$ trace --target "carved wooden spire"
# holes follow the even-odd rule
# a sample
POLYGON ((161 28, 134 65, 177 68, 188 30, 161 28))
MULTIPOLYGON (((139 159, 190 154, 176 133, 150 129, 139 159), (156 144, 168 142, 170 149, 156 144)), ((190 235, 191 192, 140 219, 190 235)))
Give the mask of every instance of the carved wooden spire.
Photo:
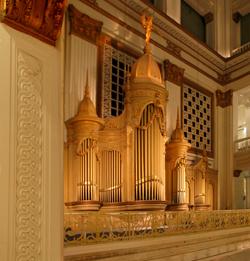
POLYGON ((86 77, 86 81, 85 90, 84 97, 90 97, 90 92, 88 80, 88 70, 87 68, 86 77))
POLYGON ((177 108, 177 114, 176 125, 176 129, 180 129, 181 127, 180 126, 180 122, 179 109, 179 105, 177 108))
POLYGON ((150 51, 150 41, 153 21, 153 17, 152 16, 148 16, 144 14, 141 17, 141 21, 142 25, 145 30, 145 42, 144 53, 149 53, 150 51))

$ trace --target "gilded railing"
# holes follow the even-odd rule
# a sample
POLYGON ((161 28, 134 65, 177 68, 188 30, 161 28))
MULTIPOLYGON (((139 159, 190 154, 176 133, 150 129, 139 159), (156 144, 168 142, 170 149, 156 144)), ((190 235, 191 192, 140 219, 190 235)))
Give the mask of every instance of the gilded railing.
POLYGON ((64 220, 64 230, 65 228, 64 242, 65 246, 81 245, 112 241, 130 240, 150 237, 163 236, 183 233, 202 232, 208 231, 242 227, 246 226, 250 226, 250 210, 224 210, 219 211, 204 211, 174 212, 163 212, 158 211, 150 212, 133 212, 111 213, 85 213, 83 212, 65 213, 64 220))
POLYGON ((247 138, 240 139, 235 141, 235 152, 246 151, 250 150, 250 137, 245 137, 247 138))
POLYGON ((247 43, 237 48, 232 51, 232 56, 243 53, 248 50, 250 50, 250 42, 247 43))

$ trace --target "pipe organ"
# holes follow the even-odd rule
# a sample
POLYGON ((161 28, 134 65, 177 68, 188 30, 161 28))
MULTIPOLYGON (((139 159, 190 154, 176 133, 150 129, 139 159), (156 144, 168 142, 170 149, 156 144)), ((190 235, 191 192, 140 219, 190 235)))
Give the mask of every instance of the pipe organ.
MULTIPOLYGON (((125 210, 148 210, 165 209, 167 204, 169 210, 188 210, 190 204, 203 207, 212 200, 206 200, 206 175, 207 169, 200 163, 196 166, 187 166, 186 160, 187 152, 191 145, 184 138, 184 133, 180 126, 179 111, 177 115, 176 128, 172 134, 170 142, 166 144, 166 105, 168 93, 163 83, 159 67, 153 58, 149 45, 150 31, 152 20, 144 18, 146 33, 146 45, 144 49, 144 53, 134 64, 124 87, 125 99, 124 109, 121 115, 103 119, 98 117, 93 103, 90 98, 88 80, 86 84, 84 99, 79 103, 78 113, 66 122, 67 134, 67 142, 65 146, 65 207, 76 210, 100 210, 104 211, 125 210)), ((210 182, 209 192, 216 191, 210 182)))
POLYGON ((132 67, 131 74, 128 78, 125 85, 125 103, 124 110, 120 116, 102 119, 97 116, 95 108, 89 96, 89 87, 86 83, 84 98, 80 104, 77 115, 66 122, 67 132, 66 158, 65 179, 66 192, 65 199, 67 208, 79 210, 115 210, 161 209, 165 209, 165 175, 166 109, 167 91, 163 83, 159 67, 153 58, 148 45, 144 53, 132 67))

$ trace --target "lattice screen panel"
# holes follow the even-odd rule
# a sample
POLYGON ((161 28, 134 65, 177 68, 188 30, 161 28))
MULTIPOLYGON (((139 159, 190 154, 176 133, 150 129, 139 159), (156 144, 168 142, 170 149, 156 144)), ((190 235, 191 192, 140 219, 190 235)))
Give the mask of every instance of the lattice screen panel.
POLYGON ((131 70, 131 67, 135 60, 134 58, 121 51, 118 50, 107 44, 104 44, 104 52, 103 75, 103 98, 104 96, 103 105, 103 117, 114 116, 120 115, 123 110, 124 106, 124 98, 123 87, 124 81, 126 77, 126 73, 131 70))
POLYGON ((183 125, 184 135, 187 140, 191 143, 192 147, 199 150, 203 150, 205 147, 207 152, 212 153, 212 92, 211 95, 206 94, 199 90, 184 83, 183 90, 183 125))

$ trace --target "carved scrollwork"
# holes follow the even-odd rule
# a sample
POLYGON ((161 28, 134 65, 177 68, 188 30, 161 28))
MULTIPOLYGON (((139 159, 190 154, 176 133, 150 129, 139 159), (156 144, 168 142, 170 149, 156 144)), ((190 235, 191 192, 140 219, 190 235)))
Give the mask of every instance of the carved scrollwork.
POLYGON ((42 102, 41 95, 42 67, 39 61, 26 53, 19 51, 18 53, 17 74, 18 78, 17 87, 17 125, 16 170, 16 256, 16 260, 41 260, 41 234, 42 184, 42 167, 43 163, 42 156, 43 137, 42 130, 42 102))
POLYGON ((70 24, 70 32, 84 39, 86 39, 96 43, 99 38, 101 31, 103 23, 99 21, 93 19, 87 15, 86 15, 77 10, 71 3, 68 8, 69 12, 70 24))

